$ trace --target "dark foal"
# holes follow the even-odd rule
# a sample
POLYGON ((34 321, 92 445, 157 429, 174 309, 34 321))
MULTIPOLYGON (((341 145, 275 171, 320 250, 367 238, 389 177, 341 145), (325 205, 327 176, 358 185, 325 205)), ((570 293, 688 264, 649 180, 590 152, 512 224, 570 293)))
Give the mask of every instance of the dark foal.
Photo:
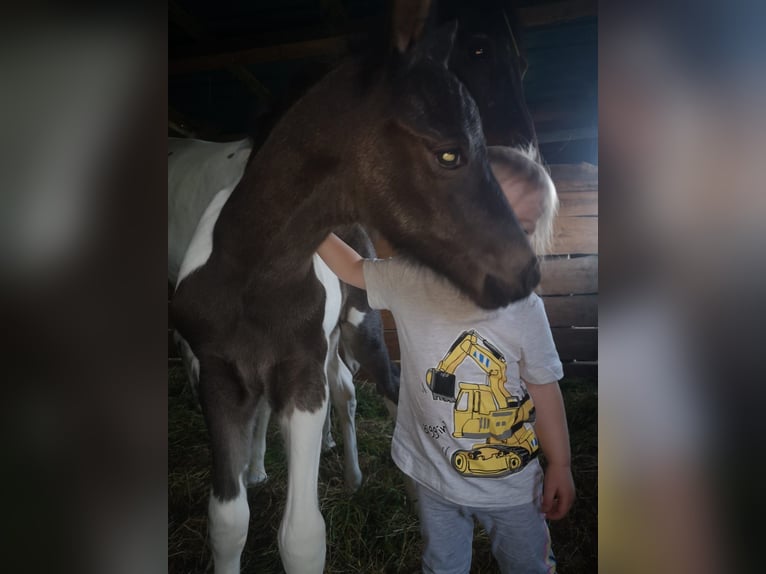
POLYGON ((313 253, 329 231, 357 220, 376 228, 398 251, 440 272, 482 307, 495 308, 527 296, 539 281, 538 262, 490 170, 478 110, 462 84, 447 70, 454 32, 428 35, 406 55, 394 59, 379 70, 363 69, 361 62, 349 62, 327 76, 285 115, 250 162, 238 186, 215 197, 194 237, 171 308, 174 323, 200 362, 200 399, 210 434, 213 466, 209 518, 216 572, 237 572, 250 517, 244 485, 256 406, 264 396, 280 420, 288 454, 289 481, 286 507, 278 538, 283 565, 288 573, 322 573, 325 553, 325 528, 316 497, 319 456, 328 396, 326 375, 328 340, 339 320, 338 281, 313 253))

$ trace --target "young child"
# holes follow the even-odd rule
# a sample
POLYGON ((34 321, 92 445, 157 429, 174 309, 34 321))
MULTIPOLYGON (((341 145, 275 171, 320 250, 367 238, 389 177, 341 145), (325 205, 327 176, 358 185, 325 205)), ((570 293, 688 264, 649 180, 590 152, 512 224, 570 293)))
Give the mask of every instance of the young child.
MULTIPOLYGON (((423 569, 424 573, 469 573, 475 518, 489 534, 493 553, 503 573, 555 573, 546 518, 556 520, 567 514, 574 500, 574 486, 570 469, 570 447, 564 407, 557 381, 564 376, 541 299, 535 294, 501 309, 490 311, 479 308, 445 279, 428 269, 395 257, 387 260, 365 260, 332 233, 319 249, 319 255, 343 281, 367 290, 370 307, 390 310, 395 318, 401 350, 401 384, 397 418, 392 444, 392 457, 399 468, 416 482, 421 530, 424 541, 423 569), (540 446, 549 462, 544 476, 537 456, 540 446)), ((492 169, 518 219, 538 250, 548 244, 558 201, 553 183, 543 168, 520 153, 507 148, 489 148, 492 169)))

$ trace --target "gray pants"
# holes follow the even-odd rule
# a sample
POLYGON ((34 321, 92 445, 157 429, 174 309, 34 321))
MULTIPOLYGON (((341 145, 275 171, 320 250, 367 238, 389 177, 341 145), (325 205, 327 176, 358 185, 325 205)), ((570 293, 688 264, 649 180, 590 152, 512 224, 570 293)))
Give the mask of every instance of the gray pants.
POLYGON ((492 552, 503 574, 550 574, 556 572, 556 563, 552 552, 548 527, 537 502, 517 506, 494 509, 473 508, 456 505, 445 500, 418 484, 418 505, 422 536, 424 541, 423 574, 467 574, 470 570, 475 517, 484 528, 490 537, 492 552))

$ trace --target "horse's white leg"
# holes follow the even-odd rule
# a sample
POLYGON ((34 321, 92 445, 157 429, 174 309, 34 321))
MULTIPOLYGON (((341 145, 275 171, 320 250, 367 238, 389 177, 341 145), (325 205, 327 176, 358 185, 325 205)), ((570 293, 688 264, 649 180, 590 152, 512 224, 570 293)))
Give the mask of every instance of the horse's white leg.
POLYGON ((209 533, 214 561, 215 574, 240 574, 240 557, 246 541, 250 513, 246 495, 246 490, 241 475, 238 483, 240 483, 239 493, 235 499, 223 501, 214 495, 211 490, 208 509, 209 523, 209 533))
POLYGON ((260 399, 256 408, 255 425, 247 482, 247 486, 253 486, 265 482, 268 478, 265 468, 264 461, 266 449, 266 438, 271 412, 270 404, 265 396, 260 399))
POLYGON ((287 574, 322 574, 324 567, 326 548, 324 520, 319 510, 317 486, 323 426, 328 402, 326 397, 319 409, 314 412, 307 412, 296 409, 282 419, 282 427, 288 454, 288 489, 286 506, 278 537, 280 553, 283 565, 287 574))
POLYGON ((355 427, 356 398, 352 375, 345 363, 340 359, 339 350, 340 329, 336 328, 329 338, 327 376, 335 413, 342 427, 344 442, 344 475, 346 486, 352 490, 358 489, 362 481, 362 475, 359 467, 355 427))
POLYGON ((200 382, 199 389, 202 408, 210 436, 212 467, 211 478, 212 486, 208 508, 210 540, 216 574, 239 574, 240 557, 246 541, 249 519, 249 510, 244 480, 250 453, 253 429, 253 418, 258 399, 250 393, 241 393, 243 380, 236 377, 236 366, 216 356, 200 357, 200 382))

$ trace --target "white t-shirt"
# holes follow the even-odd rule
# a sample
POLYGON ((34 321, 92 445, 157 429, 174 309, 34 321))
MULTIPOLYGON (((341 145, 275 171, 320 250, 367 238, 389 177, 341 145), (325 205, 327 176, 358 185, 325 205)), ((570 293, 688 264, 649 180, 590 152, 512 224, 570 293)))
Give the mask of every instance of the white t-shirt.
POLYGON ((401 352, 401 382, 397 420, 392 443, 392 459, 405 474, 453 503, 481 508, 505 507, 528 503, 540 496, 542 482, 542 471, 537 458, 538 444, 533 428, 534 412, 522 378, 529 384, 555 383, 564 375, 541 299, 535 294, 501 309, 488 311, 477 306, 445 279, 426 268, 411 264, 399 258, 364 261, 364 274, 370 307, 391 310, 396 322, 401 352), (440 378, 434 374, 441 367, 440 378))

